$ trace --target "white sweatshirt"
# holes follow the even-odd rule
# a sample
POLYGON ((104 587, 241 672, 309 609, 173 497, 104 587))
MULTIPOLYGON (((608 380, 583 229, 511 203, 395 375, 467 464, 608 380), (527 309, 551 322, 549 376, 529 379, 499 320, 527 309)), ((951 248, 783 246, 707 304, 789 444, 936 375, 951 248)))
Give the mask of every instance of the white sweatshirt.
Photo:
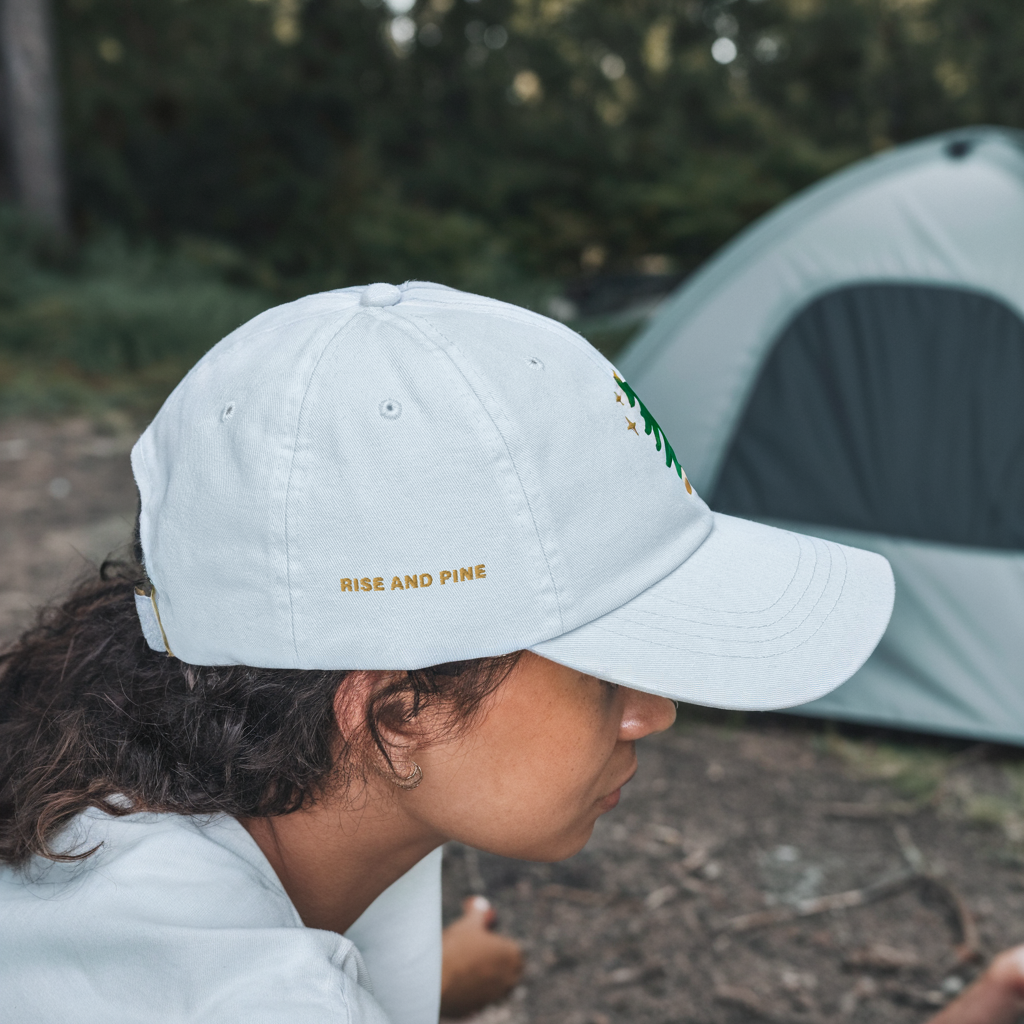
POLYGON ((62 864, 36 859, 23 871, 0 867, 0 1018, 7 1024, 320 1024, 437 1024, 440 995, 440 850, 428 856, 381 895, 345 935, 305 927, 265 857, 248 833, 231 817, 193 818, 171 814, 135 814, 120 819, 90 810, 78 818, 61 841, 85 849, 102 842, 102 849, 81 863, 62 864))

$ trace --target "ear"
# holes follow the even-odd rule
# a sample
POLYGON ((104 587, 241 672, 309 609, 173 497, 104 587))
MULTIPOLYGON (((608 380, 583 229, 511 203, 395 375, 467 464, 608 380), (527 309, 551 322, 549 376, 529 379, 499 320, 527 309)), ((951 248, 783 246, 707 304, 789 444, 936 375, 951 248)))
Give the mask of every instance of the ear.
POLYGON ((379 684, 380 678, 388 673, 369 671, 349 671, 344 677, 336 691, 333 703, 333 710, 340 735, 346 743, 356 742, 366 725, 366 711, 369 699, 379 684))
POLYGON ((347 674, 337 690, 334 701, 334 714, 343 742, 363 749, 367 764, 377 764, 381 772, 388 776, 402 771, 421 737, 420 723, 415 723, 417 710, 414 695, 400 685, 407 673, 379 671, 352 671, 347 674))

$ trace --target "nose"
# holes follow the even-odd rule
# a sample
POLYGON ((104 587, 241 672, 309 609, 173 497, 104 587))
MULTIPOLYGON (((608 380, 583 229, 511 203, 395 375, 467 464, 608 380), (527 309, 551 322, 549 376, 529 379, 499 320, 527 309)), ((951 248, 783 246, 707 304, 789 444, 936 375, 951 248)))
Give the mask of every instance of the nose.
POLYGON ((619 736, 620 741, 635 741, 652 734, 666 730, 672 725, 676 717, 675 703, 669 699, 624 687, 625 697, 620 725, 619 736))

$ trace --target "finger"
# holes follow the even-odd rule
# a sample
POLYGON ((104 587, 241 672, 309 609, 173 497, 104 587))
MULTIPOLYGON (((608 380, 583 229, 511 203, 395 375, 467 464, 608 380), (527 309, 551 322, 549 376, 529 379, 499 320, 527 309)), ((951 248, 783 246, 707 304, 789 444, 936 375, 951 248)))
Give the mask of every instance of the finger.
POLYGON ((491 903, 485 896, 475 895, 466 898, 463 902, 463 917, 469 921, 478 925, 482 928, 489 929, 494 927, 497 919, 497 914, 491 903))

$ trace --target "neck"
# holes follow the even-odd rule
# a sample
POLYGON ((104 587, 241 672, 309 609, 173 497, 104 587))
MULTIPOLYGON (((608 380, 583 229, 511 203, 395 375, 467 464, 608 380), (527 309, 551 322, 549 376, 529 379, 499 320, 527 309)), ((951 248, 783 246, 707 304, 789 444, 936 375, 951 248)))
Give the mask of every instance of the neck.
POLYGON ((305 809, 279 817, 239 819, 270 863, 306 926, 344 933, 383 891, 443 842, 443 838, 429 832, 403 812, 401 794, 377 794, 371 785, 356 804, 346 797, 324 799, 305 809))

